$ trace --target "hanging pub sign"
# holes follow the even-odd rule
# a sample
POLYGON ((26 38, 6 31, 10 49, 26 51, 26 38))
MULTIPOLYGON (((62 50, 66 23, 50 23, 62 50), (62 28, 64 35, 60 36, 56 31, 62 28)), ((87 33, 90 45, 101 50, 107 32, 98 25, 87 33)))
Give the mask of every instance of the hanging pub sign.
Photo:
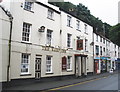
POLYGON ((77 50, 83 50, 83 40, 77 40, 77 50))
POLYGON ((62 69, 63 71, 67 69, 67 60, 65 56, 63 57, 62 58, 62 69))

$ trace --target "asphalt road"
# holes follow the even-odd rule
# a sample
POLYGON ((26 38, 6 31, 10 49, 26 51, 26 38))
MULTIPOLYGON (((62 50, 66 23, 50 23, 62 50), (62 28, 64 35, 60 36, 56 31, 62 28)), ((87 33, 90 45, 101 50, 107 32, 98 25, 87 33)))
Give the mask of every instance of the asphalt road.
POLYGON ((120 81, 118 78, 118 74, 113 74, 115 75, 111 75, 109 76, 96 79, 95 79, 88 81, 78 83, 65 86, 52 89, 50 89, 51 91, 54 90, 118 90, 118 79, 120 81))

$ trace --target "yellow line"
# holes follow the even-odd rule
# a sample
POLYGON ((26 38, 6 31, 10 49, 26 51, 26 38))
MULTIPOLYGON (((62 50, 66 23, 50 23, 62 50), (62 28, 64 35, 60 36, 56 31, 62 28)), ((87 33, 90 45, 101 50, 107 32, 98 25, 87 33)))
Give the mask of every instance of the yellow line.
MULTIPOLYGON (((44 91, 41 92, 46 92, 50 91, 57 90, 70 87, 78 85, 83 84, 94 81, 102 79, 100 78, 96 78, 98 79, 89 80, 84 82, 80 82, 78 83, 65 86, 56 88, 51 89, 44 91)), ((107 76, 105 77, 101 77, 103 78, 107 78, 107 76)))

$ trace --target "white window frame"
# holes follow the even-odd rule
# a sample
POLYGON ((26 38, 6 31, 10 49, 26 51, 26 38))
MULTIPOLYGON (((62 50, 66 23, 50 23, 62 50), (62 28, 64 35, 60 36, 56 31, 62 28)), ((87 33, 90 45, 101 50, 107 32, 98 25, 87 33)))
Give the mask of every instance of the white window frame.
POLYGON ((46 44, 51 45, 52 45, 52 32, 54 31, 47 29, 47 34, 46 35, 47 39, 46 44))
POLYGON ((23 27, 22 31, 23 29, 22 34, 22 42, 30 42, 30 37, 31 29, 32 25, 28 23, 23 22, 23 27))
POLYGON ((47 15, 48 18, 53 20, 54 18, 54 11, 49 9, 48 10, 48 17, 47 15))
POLYGON ((80 31, 80 21, 78 20, 76 20, 76 29, 80 31))
POLYGON ((29 11, 33 11, 34 3, 35 2, 30 1, 32 2, 28 1, 25 1, 24 5, 24 9, 29 11))
POLYGON ((52 56, 47 55, 46 58, 46 73, 52 73, 52 56), (48 57, 50 57, 50 60, 48 60, 48 57), (47 70, 49 69, 50 71, 47 70), (48 67, 49 65, 49 68, 48 67))
POLYGON ((84 27, 85 33, 89 34, 88 33, 88 25, 86 24, 84 24, 84 27))
POLYGON ((98 42, 98 35, 96 33, 96 42, 98 42))
POLYGON ((72 35, 68 33, 67 36, 67 47, 70 48, 71 48, 71 44, 72 42, 71 41, 72 35))
POLYGON ((67 25, 68 27, 72 27, 72 17, 68 15, 67 16, 67 25))
POLYGON ((102 37, 100 37, 100 42, 102 42, 102 37))
POLYGON ((88 51, 88 39, 85 39, 85 51, 88 51))
POLYGON ((98 53, 98 56, 100 54, 99 51, 99 46, 97 45, 95 45, 95 53, 98 53))
POLYGON ((30 59, 30 54, 24 53, 21 54, 21 74, 29 74, 29 65, 30 59), (28 67, 25 69, 28 69, 28 71, 26 72, 22 72, 22 71, 24 68, 23 67, 24 65, 28 67), (28 56, 27 57, 27 58, 24 57, 28 56))
POLYGON ((71 71, 72 69, 72 56, 68 56, 67 59, 67 71, 71 71))

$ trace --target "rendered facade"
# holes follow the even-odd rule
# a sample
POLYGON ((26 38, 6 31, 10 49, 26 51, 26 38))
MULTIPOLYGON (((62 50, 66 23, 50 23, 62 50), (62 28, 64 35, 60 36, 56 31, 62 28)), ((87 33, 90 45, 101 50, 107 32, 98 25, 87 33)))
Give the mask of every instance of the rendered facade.
MULTIPOLYGON (((1 73, 2 78, 0 82, 10 81, 14 79, 20 79, 29 78, 38 79, 46 77, 65 76, 73 75, 77 77, 81 76, 85 76, 96 71, 98 71, 95 73, 100 73, 100 72, 105 70, 104 66, 102 66, 104 68, 101 68, 101 64, 102 61, 104 65, 105 61, 104 62, 105 57, 110 57, 116 58, 119 56, 114 57, 114 55, 110 55, 109 52, 112 47, 114 44, 110 42, 107 38, 107 42, 103 43, 102 44, 94 40, 98 39, 95 37, 95 33, 93 33, 93 27, 85 23, 77 18, 77 17, 70 14, 54 6, 47 3, 37 2, 29 2, 22 0, 16 1, 12 0, 12 2, 2 2, 1 7, 2 5, 0 13, 2 14, 0 22, 1 20, 2 26, 1 24, 2 32, 0 40, 2 41, 1 47, 2 49, 2 55, 2 59, 0 63, 2 63, 2 75, 1 73), (99 59, 102 58, 102 60, 97 63, 100 67, 95 70, 96 65, 95 67, 97 61, 94 62, 94 58, 96 60, 97 57, 95 51, 96 50, 95 46, 101 44, 102 48, 105 49, 104 53, 100 56, 99 55, 99 59), (10 13, 6 12, 7 8, 10 13), (109 54, 106 54, 106 49, 108 51, 107 53, 109 54), (12 15, 12 19, 11 21, 11 16, 8 15, 12 15), (12 22, 12 26, 11 28, 11 24, 12 22), (11 33, 11 37, 10 39, 10 35, 11 33)), ((117 54, 118 49, 114 49, 115 53, 117 54)), ((107 60, 111 63, 111 59, 107 58, 107 60)))

